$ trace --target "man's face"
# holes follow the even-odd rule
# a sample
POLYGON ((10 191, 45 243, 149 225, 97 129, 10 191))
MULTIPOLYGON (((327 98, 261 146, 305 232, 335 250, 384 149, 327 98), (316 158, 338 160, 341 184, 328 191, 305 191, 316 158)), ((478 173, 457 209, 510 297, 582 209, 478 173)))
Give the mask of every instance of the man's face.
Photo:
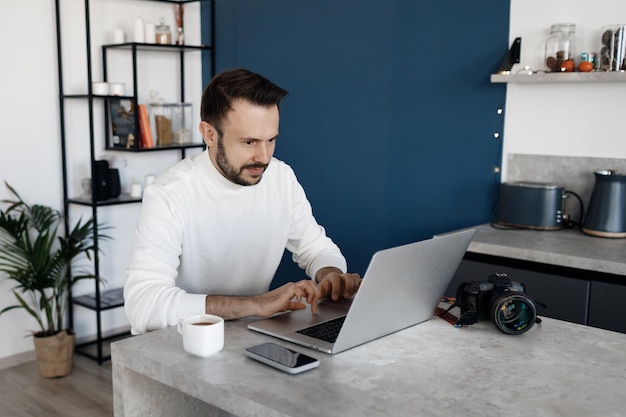
POLYGON ((259 106, 244 100, 237 100, 233 102, 232 108, 222 126, 223 136, 219 138, 214 128, 210 139, 204 134, 209 151, 210 158, 222 175, 234 183, 245 186, 254 185, 260 181, 265 170, 269 164, 275 149, 275 143, 278 135, 279 113, 277 106, 259 106))

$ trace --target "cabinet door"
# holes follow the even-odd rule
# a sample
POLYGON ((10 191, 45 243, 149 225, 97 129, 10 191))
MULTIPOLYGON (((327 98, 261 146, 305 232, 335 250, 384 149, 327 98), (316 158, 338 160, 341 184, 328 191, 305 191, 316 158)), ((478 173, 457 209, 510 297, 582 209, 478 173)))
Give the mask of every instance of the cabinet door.
POLYGON ((602 282, 592 282, 589 315, 589 325, 609 330, 626 333, 626 322, 620 309, 626 298, 626 285, 622 285, 602 282))
POLYGON ((527 295, 534 300, 547 304, 547 309, 537 305, 537 311, 539 315, 581 324, 586 324, 588 299, 590 283, 589 281, 552 274, 521 269, 502 265, 467 260, 463 260, 447 290, 446 295, 455 296, 458 285, 463 282, 487 280, 489 275, 495 273, 507 273, 510 278, 525 285, 527 295))

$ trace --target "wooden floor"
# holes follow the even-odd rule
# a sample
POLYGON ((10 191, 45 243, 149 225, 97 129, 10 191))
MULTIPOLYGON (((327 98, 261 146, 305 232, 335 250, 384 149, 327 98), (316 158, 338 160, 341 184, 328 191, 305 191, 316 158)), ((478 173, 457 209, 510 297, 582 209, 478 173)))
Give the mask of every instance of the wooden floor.
POLYGON ((109 417, 113 416, 112 376, 110 361, 99 366, 97 362, 80 355, 75 355, 73 371, 68 377, 49 379, 39 377, 36 362, 30 362, 9 368, 0 370, 0 415, 4 417, 41 416, 51 417, 56 416, 72 417, 81 416, 97 417, 104 416, 109 417))

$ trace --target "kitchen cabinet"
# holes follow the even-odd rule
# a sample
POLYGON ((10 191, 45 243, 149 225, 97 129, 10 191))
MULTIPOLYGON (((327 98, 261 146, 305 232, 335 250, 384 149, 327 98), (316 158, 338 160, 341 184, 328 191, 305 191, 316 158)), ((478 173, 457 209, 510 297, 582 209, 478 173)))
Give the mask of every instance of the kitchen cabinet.
POLYGON ((483 262, 464 258, 451 283, 446 291, 446 295, 455 296, 458 285, 463 282, 487 280, 488 276, 495 273, 507 273, 510 278, 525 285, 526 289, 526 294, 534 300, 546 304, 546 308, 536 305, 538 315, 563 320, 580 324, 587 324, 588 307, 587 308, 591 282, 587 280, 572 278, 552 273, 541 272, 508 265, 504 262, 483 262))
MULTIPOLYGON (((215 24, 215 9, 214 0, 162 0, 136 1, 149 7, 150 3, 168 3, 173 5, 202 2, 210 2, 210 16, 203 19, 209 20, 212 29, 210 45, 178 45, 129 42, 118 44, 101 45, 104 82, 107 81, 108 55, 114 51, 129 52, 132 57, 132 94, 120 96, 94 94, 93 85, 91 15, 90 8, 91 0, 84 0, 84 22, 73 19, 61 22, 61 10, 64 5, 69 7, 75 4, 62 0, 55 0, 59 86, 59 92, 61 151, 63 175, 63 206, 64 214, 68 219, 73 206, 85 206, 90 208, 91 214, 96 224, 100 224, 98 219, 99 211, 118 205, 140 203, 142 199, 123 194, 118 197, 105 199, 96 198, 95 185, 91 196, 72 196, 69 184, 69 171, 78 161, 69 160, 69 154, 76 158, 68 147, 69 136, 74 133, 74 143, 88 141, 89 155, 79 155, 80 161, 90 165, 92 179, 98 179, 96 164, 96 148, 114 152, 122 151, 133 152, 162 151, 180 151, 180 158, 184 158, 186 149, 205 146, 201 143, 181 143, 146 148, 139 145, 141 141, 135 140, 133 146, 120 148, 112 146, 111 139, 109 105, 115 100, 126 100, 133 103, 135 110, 134 133, 141 132, 137 108, 139 101, 138 80, 141 76, 137 63, 141 59, 140 53, 144 52, 169 54, 179 60, 179 75, 169 78, 169 83, 178 83, 181 104, 185 101, 185 58, 188 53, 199 53, 206 52, 210 54, 211 76, 215 70, 214 28, 215 24), (82 90, 77 93, 68 94, 65 90, 64 83, 62 45, 62 28, 66 25, 78 30, 84 25, 86 56, 86 84, 82 90), (88 134, 85 138, 65 128, 77 118, 68 116, 69 108, 80 107, 86 109, 85 115, 88 126, 88 134), (104 122, 104 127, 98 122, 101 117, 104 122), (96 115, 98 109, 103 109, 104 117, 101 112, 96 115), (67 105, 71 100, 72 106, 67 105)), ((73 328, 76 305, 82 307, 81 313, 86 310, 93 312, 96 329, 95 340, 77 344, 76 351, 97 361, 101 364, 110 358, 107 341, 128 335, 128 331, 121 334, 111 330, 103 329, 102 318, 104 312, 123 307, 123 289, 118 287, 102 291, 101 262, 105 261, 99 249, 102 240, 97 233, 94 240, 95 254, 92 260, 93 273, 96 277, 93 293, 76 297, 69 295, 71 305, 69 317, 69 326, 73 328)), ((108 5, 111 9, 115 8, 116 2, 110 1, 108 5)), ((84 335, 77 335, 78 340, 85 339, 84 335)))
POLYGON ((589 325, 609 330, 626 333, 626 322, 622 308, 626 299, 626 285, 620 285, 615 283, 601 282, 591 282, 591 292, 589 314, 589 325))

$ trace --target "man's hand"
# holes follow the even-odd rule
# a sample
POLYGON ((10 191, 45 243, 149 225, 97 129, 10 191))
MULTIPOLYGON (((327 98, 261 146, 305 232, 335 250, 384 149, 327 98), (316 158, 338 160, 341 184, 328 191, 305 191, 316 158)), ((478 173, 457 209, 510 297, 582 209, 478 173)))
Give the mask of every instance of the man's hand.
POLYGON ((332 267, 319 269, 316 275, 316 280, 318 283, 318 288, 322 297, 330 296, 331 299, 336 301, 341 297, 346 298, 350 298, 357 292, 362 280, 358 274, 354 273, 343 273, 339 270, 332 267))
POLYGON ((267 293, 253 297, 257 305, 258 311, 256 315, 264 317, 278 312, 282 312, 290 310, 297 310, 306 308, 304 300, 311 305, 312 314, 316 314, 317 308, 317 302, 321 297, 320 291, 312 280, 307 279, 297 282, 290 282, 282 286, 267 293))
POLYGON ((290 282, 267 293, 254 296, 219 296, 207 295, 205 303, 205 310, 207 314, 213 314, 222 317, 226 320, 231 320, 254 316, 266 317, 275 313, 306 308, 305 301, 311 305, 312 314, 316 314, 317 310, 317 302, 321 297, 320 291, 316 285, 312 280, 307 279, 297 282, 290 282))

